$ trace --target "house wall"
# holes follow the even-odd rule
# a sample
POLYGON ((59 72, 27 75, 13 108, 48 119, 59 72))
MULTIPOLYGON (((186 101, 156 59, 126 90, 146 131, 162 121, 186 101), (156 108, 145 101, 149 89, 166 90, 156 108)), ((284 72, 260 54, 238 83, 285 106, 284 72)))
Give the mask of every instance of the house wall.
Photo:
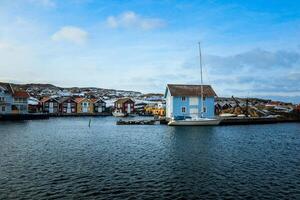
POLYGON ((169 118, 173 117, 173 96, 171 96, 169 90, 167 89, 165 94, 166 102, 166 117, 169 118))
POLYGON ((28 113, 28 98, 26 98, 14 97, 13 100, 13 106, 17 109, 12 109, 12 113, 17 114, 24 114, 28 113))
POLYGON ((131 113, 135 112, 134 111, 134 106, 135 106, 134 102, 129 100, 130 101, 127 101, 123 103, 119 103, 118 101, 114 103, 114 108, 120 110, 124 113, 128 113, 127 108, 128 110, 128 104, 131 104, 130 108, 131 108, 130 114, 131 113))
POLYGON ((65 101, 61 103, 60 102, 59 108, 60 106, 60 112, 63 113, 67 113, 68 109, 68 104, 70 103, 71 112, 69 113, 77 113, 77 103, 71 100, 67 100, 65 101))
POLYGON ((84 100, 78 103, 77 104, 77 113, 93 113, 94 108, 93 103, 88 100, 84 100), (83 104, 85 103, 88 103, 88 108, 87 112, 83 112, 83 106, 84 108, 83 104))
MULTIPOLYGON (((190 103, 191 97, 186 97, 185 96, 185 101, 183 101, 181 96, 175 96, 177 97, 173 97, 173 113, 172 117, 175 116, 192 116, 191 113, 191 109, 197 110, 198 111, 196 113, 199 118, 201 114, 202 104, 201 97, 192 97, 193 98, 197 98, 198 103, 196 104, 198 105, 190 105, 190 103), (182 107, 185 107, 185 112, 182 112, 182 107)), ((206 112, 203 112, 203 117, 213 118, 215 116, 214 111, 214 97, 206 97, 204 101, 204 108, 206 108, 206 112)))
POLYGON ((102 107, 102 112, 105 112, 106 108, 106 103, 104 102, 99 101, 99 102, 93 104, 93 109, 95 113, 100 113, 98 111, 98 107, 102 107))
MULTIPOLYGON (((166 118, 170 118, 178 116, 186 116, 184 117, 191 116, 196 116, 200 117, 201 113, 202 105, 201 97, 197 96, 193 97, 186 96, 184 101, 183 101, 181 96, 171 96, 169 91, 167 87, 165 94, 166 102, 166 118), (194 98, 192 99, 198 103, 194 105, 191 105, 191 98, 194 98), (196 111, 196 113, 192 114, 191 115, 191 109, 193 109, 192 111, 196 111), (182 107, 185 107, 185 112, 182 112, 182 107)), ((203 117, 212 118, 215 116, 215 108, 214 104, 215 100, 214 97, 206 97, 204 100, 204 107, 206 108, 206 112, 203 112, 203 117)))
POLYGON ((124 103, 123 106, 122 111, 126 113, 133 113, 134 111, 134 103, 130 101, 128 101, 124 103), (128 109, 128 104, 130 104, 130 112, 128 109))
POLYGON ((43 112, 48 113, 49 113, 49 109, 50 103, 53 103, 53 113, 59 113, 59 103, 53 99, 49 99, 49 100, 43 103, 43 112))
POLYGON ((10 114, 12 112, 12 108, 13 98, 10 94, 3 92, 0 91, 0 114, 10 114))

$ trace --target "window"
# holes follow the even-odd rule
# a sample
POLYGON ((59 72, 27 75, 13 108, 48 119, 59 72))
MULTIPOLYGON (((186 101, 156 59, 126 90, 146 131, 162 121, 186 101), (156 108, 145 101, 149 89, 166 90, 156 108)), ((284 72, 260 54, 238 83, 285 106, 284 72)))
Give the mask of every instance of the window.
POLYGON ((206 97, 203 97, 203 101, 207 100, 206 99, 206 97))
POLYGON ((206 107, 204 105, 203 110, 203 112, 206 113, 206 107))
POLYGON ((2 111, 5 112, 5 106, 2 106, 2 111))
POLYGON ((181 111, 182 109, 182 113, 185 113, 186 112, 186 108, 184 107, 182 107, 181 111))
POLYGON ((182 101, 186 101, 186 97, 184 96, 180 99, 182 99, 182 101))

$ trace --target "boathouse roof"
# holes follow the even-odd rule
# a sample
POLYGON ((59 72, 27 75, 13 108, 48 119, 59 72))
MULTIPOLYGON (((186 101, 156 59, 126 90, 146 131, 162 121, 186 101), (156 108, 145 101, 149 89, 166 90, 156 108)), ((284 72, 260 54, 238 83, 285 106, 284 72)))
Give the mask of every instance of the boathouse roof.
POLYGON ((8 83, 0 83, 0 87, 2 87, 0 89, 3 90, 4 90, 4 92, 11 94, 15 93, 14 92, 12 86, 8 83))
POLYGON ((114 102, 119 104, 123 104, 128 101, 129 101, 133 103, 135 102, 130 98, 120 98, 122 99, 118 99, 118 100, 114 102))
POLYGON ((29 92, 23 91, 15 91, 13 95, 14 97, 23 98, 28 98, 31 96, 27 93, 29 92))
MULTIPOLYGON (((171 96, 201 96, 201 85, 193 85, 175 84, 168 84, 167 87, 169 89, 171 96)), ((207 96, 205 97, 212 96, 217 96, 217 95, 211 86, 212 85, 203 85, 203 96, 207 96)))

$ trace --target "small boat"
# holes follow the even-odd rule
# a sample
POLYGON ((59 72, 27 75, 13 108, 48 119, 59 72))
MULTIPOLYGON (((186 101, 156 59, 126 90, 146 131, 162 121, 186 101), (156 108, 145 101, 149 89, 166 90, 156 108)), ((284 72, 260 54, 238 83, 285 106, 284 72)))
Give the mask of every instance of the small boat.
POLYGON ((223 113, 218 116, 220 117, 237 117, 237 115, 235 114, 227 113, 223 113))
POLYGON ((202 126, 210 126, 217 125, 219 124, 221 120, 220 119, 206 118, 186 118, 188 119, 178 120, 173 119, 167 124, 170 126, 202 126))
POLYGON ((125 117, 129 114, 125 113, 124 113, 118 110, 116 110, 112 112, 112 115, 116 117, 125 117))

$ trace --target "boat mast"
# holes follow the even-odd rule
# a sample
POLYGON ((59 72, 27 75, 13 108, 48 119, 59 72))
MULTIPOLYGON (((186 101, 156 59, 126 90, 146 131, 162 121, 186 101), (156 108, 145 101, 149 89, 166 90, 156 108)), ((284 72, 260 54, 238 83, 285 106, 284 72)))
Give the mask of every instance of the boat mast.
POLYGON ((201 48, 201 44, 199 41, 198 45, 199 43, 199 50, 200 66, 201 82, 201 112, 200 114, 202 119, 203 115, 204 102, 203 99, 204 101, 203 92, 203 79, 202 64, 202 57, 201 48))

